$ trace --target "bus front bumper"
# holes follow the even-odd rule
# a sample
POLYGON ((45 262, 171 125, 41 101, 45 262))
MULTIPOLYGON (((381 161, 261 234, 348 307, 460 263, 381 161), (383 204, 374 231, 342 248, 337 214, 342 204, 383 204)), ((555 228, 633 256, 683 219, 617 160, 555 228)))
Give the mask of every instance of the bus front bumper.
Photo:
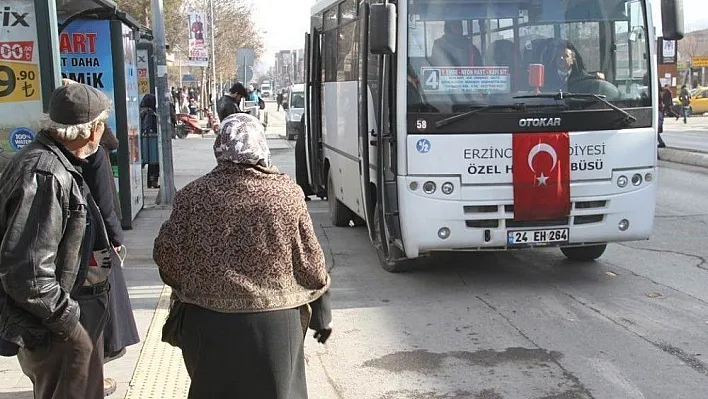
POLYGON ((513 189, 511 185, 459 187, 454 195, 446 195, 440 192, 441 184, 448 179, 399 176, 399 208, 401 232, 407 257, 414 258, 428 252, 439 251, 468 251, 501 250, 534 247, 586 245, 600 243, 643 240, 648 239, 652 231, 657 190, 656 169, 648 169, 639 172, 653 174, 653 182, 644 182, 636 188, 632 186, 620 189, 615 185, 616 180, 600 182, 580 182, 571 184, 571 212, 569 216, 552 221, 532 222, 514 221, 513 216, 513 189), (510 245, 508 232, 562 231, 567 229, 567 241, 510 245), (435 180, 437 189, 431 196, 422 192, 422 181, 435 180), (411 182, 418 182, 416 191, 411 189, 411 182))

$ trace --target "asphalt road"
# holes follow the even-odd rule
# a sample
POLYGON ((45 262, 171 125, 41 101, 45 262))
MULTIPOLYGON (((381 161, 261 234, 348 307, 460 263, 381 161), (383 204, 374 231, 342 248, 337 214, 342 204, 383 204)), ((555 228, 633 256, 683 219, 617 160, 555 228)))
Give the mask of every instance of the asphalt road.
POLYGON ((665 119, 664 132, 662 136, 668 146, 682 149, 693 150, 697 150, 703 152, 708 152, 708 116, 699 116, 688 117, 687 123, 683 124, 683 119, 676 121, 674 117, 665 119))
MULTIPOLYGON (((306 343, 310 397, 318 399, 444 399, 567 399, 582 398, 635 399, 705 399, 708 395, 708 269, 705 259, 708 255, 708 181, 703 170, 664 163, 660 175, 661 188, 654 235, 650 241, 610 246, 600 261, 577 264, 568 263, 557 249, 509 253, 469 254, 431 258, 413 273, 393 275, 381 270, 364 228, 335 228, 329 223, 326 202, 314 200, 308 204, 332 271, 335 333, 325 347, 308 337, 306 343)), ((294 175, 293 150, 280 150, 274 152, 273 160, 284 171, 294 175)))

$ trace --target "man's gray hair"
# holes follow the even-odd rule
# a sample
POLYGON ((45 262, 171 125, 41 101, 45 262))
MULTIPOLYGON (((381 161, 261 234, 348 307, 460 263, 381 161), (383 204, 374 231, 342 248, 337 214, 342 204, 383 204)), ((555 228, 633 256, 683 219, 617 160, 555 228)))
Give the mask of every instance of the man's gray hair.
POLYGON ((91 136, 91 132, 101 123, 105 123, 109 117, 109 110, 104 110, 99 116, 90 122, 76 125, 66 125, 53 121, 49 116, 45 114, 43 120, 43 128, 53 131, 57 139, 64 141, 85 140, 91 136))

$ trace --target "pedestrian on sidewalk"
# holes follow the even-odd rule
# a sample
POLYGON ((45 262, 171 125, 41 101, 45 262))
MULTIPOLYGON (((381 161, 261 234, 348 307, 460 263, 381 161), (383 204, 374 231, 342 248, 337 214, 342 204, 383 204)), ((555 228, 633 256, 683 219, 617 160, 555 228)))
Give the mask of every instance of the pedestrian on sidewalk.
POLYGON ((284 96, 282 91, 279 91, 276 98, 277 106, 277 111, 279 112, 281 108, 283 100, 284 100, 284 96))
MULTIPOLYGON (((123 264, 115 264, 108 278, 110 293, 108 300, 108 316, 103 336, 104 354, 104 364, 121 357, 125 354, 127 346, 137 344, 140 340, 122 268, 123 264)), ((106 228, 107 237, 111 247, 120 253, 124 261, 126 251, 123 242, 124 237, 120 221, 115 211, 116 207, 113 194, 116 189, 112 171, 104 148, 100 148, 97 152, 87 158, 87 165, 82 168, 85 181, 97 205, 106 228)), ((108 396, 117 390, 117 381, 112 378, 105 378, 104 383, 104 394, 108 396)))
POLYGON ((160 188, 159 181, 160 170, 158 142, 158 116, 156 106, 156 96, 153 94, 146 94, 140 104, 140 123, 142 143, 141 149, 142 151, 142 164, 148 166, 147 179, 148 188, 160 188))
POLYGON ((163 332, 163 340, 181 348, 186 368, 191 379, 189 398, 307 399, 304 354, 304 337, 308 326, 316 331, 315 338, 323 344, 332 333, 329 297, 330 278, 325 267, 325 260, 299 187, 272 165, 264 130, 258 119, 246 114, 235 114, 224 120, 214 148, 218 164, 211 172, 191 183, 177 193, 172 214, 162 227, 155 241, 154 258, 164 282, 172 287, 174 302, 163 332))
POLYGON ((229 116, 236 113, 241 113, 240 106, 242 99, 248 97, 248 93, 245 87, 241 83, 237 82, 230 88, 229 93, 224 95, 219 101, 218 106, 218 115, 220 120, 223 121, 229 116))
POLYGON ((679 100, 681 103, 682 116, 685 124, 687 124, 687 118, 691 101, 691 97, 690 93, 685 84, 684 84, 681 89, 679 97, 679 100))
MULTIPOLYGON (((663 100, 664 96, 664 91, 662 88, 661 83, 659 83, 659 94, 662 99, 659 103, 659 115, 657 134, 658 144, 658 148, 665 148, 666 146, 660 134, 663 133, 663 129, 665 114, 670 111, 666 111, 666 106, 663 100)), ((665 90, 668 91, 668 89, 665 90)))
POLYGON ((88 157, 96 153, 109 115, 110 101, 102 92, 84 84, 70 84, 56 89, 50 97, 48 117, 44 128, 38 134, 36 140, 17 153, 7 166, 0 178, 0 205, 4 215, 0 220, 3 249, 0 253, 0 337, 2 355, 17 355, 22 371, 33 381, 34 398, 98 399, 104 397, 103 364, 103 329, 107 315, 108 277, 110 270, 110 255, 104 251, 92 251, 106 239, 105 227, 97 206, 85 184, 81 171, 88 157), (89 267, 89 259, 93 256, 97 261, 97 267, 89 267))

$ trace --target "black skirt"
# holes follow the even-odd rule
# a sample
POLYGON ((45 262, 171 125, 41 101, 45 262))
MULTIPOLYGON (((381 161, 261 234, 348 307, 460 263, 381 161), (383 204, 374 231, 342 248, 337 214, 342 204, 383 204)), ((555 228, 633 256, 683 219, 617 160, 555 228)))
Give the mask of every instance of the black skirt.
POLYGON ((193 305, 185 305, 182 327, 182 350, 184 360, 191 382, 188 399, 222 398, 307 399, 307 393, 304 354, 303 329, 299 309, 266 312, 230 314, 215 312, 193 305))
POLYGON ((106 354, 117 352, 126 347, 136 344, 140 342, 140 337, 137 328, 122 268, 115 264, 108 278, 110 286, 108 305, 108 319, 104 331, 104 350, 106 354))

